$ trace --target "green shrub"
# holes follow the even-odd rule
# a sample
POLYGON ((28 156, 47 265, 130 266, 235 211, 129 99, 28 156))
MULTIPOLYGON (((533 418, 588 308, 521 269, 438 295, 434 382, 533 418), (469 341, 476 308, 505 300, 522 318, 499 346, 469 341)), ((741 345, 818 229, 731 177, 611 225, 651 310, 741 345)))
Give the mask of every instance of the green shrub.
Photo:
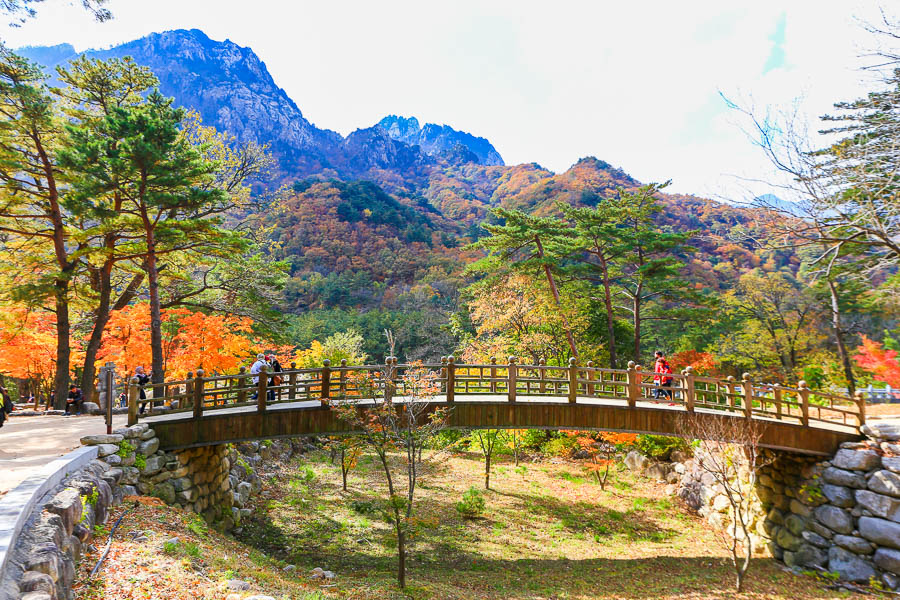
POLYGON ((135 454, 135 467, 142 471, 146 468, 146 457, 141 454, 135 454))
POLYGON ((553 437, 541 446, 542 453, 549 456, 557 456, 566 457, 571 456, 574 451, 579 446, 575 436, 567 436, 553 437))
POLYGON ((378 511, 378 507, 374 501, 368 500, 355 500, 350 503, 353 511, 359 514, 376 514, 378 511))
POLYGON ((643 455, 659 460, 668 460, 672 452, 676 450, 687 451, 690 447, 689 442, 683 438, 642 434, 637 436, 635 446, 643 455))
POLYGON ((119 449, 116 454, 123 458, 127 458, 131 454, 135 452, 136 446, 132 445, 128 440, 123 439, 119 444, 119 449))
POLYGON ((464 518, 472 518, 480 516, 485 511, 485 500, 481 491, 477 488, 473 486, 463 494, 462 498, 456 505, 456 509, 464 518))

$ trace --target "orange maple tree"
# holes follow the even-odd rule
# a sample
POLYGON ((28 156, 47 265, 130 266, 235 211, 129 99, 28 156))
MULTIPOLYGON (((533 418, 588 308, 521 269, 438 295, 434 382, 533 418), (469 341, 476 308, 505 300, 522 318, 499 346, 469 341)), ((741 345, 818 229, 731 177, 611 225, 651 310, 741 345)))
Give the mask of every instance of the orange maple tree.
POLYGON ((857 354, 853 357, 859 367, 872 373, 875 379, 886 383, 892 387, 900 387, 900 361, 898 361, 898 352, 894 350, 884 349, 882 344, 863 336, 862 345, 857 348, 857 354))
POLYGON ((675 353, 669 356, 668 361, 674 370, 679 371, 684 369, 689 366, 693 368, 697 375, 714 376, 718 374, 717 362, 715 356, 711 353, 694 350, 688 350, 675 353))
MULTIPOLYGON (((56 347, 56 318, 53 312, 29 310, 24 307, 18 306, 4 310, 0 316, 0 372, 15 378, 29 380, 33 383, 36 398, 42 391, 49 397, 56 369, 57 358, 56 347)), ((70 364, 75 365, 83 358, 80 345, 76 340, 71 340, 72 355, 70 364)))
POLYGON ((601 489, 605 491, 605 486, 608 480, 611 465, 614 463, 616 451, 623 445, 632 445, 636 440, 638 435, 627 433, 603 432, 597 433, 586 431, 563 430, 562 433, 575 438, 580 450, 587 454, 589 462, 584 465, 585 470, 596 477, 601 489))
MULTIPOLYGON (((163 352, 167 378, 182 378, 188 373, 202 368, 207 375, 233 373, 243 364, 249 362, 258 351, 274 348, 273 344, 254 335, 252 328, 252 319, 227 315, 211 315, 179 308, 163 310, 163 352)), ((128 374, 132 374, 137 366, 146 366, 151 363, 149 303, 138 303, 113 313, 106 327, 104 338, 98 357, 103 360, 114 362, 128 374)), ((276 349, 284 351, 284 346, 276 349)))

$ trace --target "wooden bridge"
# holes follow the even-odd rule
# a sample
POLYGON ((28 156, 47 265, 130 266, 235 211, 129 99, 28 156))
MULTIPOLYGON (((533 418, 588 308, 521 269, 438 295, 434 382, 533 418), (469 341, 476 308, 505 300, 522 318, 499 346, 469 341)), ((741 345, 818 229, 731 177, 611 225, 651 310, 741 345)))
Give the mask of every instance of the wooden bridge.
MULTIPOLYGON (((832 455, 841 442, 859 440, 859 428, 865 421, 865 401, 860 393, 854 398, 810 390, 803 381, 796 388, 752 382, 746 373, 742 380, 697 376, 690 367, 681 373, 672 373, 671 396, 657 399, 654 375, 629 362, 628 370, 576 365, 574 358, 568 366, 519 365, 513 356, 504 364, 458 364, 450 356, 437 364, 416 365, 398 364, 396 358, 387 358, 389 366, 331 366, 327 360, 322 368, 288 370, 277 373, 262 373, 257 384, 243 366, 238 374, 207 377, 200 369, 183 380, 154 384, 151 403, 161 408, 140 419, 154 427, 164 449, 176 449, 255 439, 352 433, 351 426, 338 418, 332 404, 351 402, 364 407, 372 402, 371 387, 384 391, 386 372, 393 372, 394 402, 404 402, 402 374, 412 367, 432 370, 440 389, 429 406, 450 406, 449 428, 528 428, 615 431, 678 436, 684 413, 694 413, 710 419, 752 419, 761 423, 761 446, 807 454, 832 455)), ((129 390, 129 423, 137 423, 140 388, 133 379, 129 390)))

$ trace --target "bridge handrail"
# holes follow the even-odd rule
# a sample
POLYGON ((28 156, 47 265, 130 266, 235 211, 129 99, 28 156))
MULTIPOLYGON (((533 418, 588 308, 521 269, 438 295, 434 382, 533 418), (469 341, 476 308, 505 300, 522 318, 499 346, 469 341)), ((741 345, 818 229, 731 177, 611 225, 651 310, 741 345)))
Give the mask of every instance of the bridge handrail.
MULTIPOLYGON (((659 375, 630 362, 627 369, 598 368, 591 362, 579 366, 573 358, 566 366, 548 365, 542 360, 537 364, 521 364, 512 356, 504 364, 492 358, 489 364, 458 364, 452 356, 430 364, 400 363, 393 357, 387 358, 394 374, 392 382, 399 397, 403 395, 403 373, 414 368, 423 368, 435 373, 446 402, 455 402, 457 395, 504 395, 509 402, 516 402, 519 397, 562 397, 572 403, 594 398, 626 401, 628 407, 633 408, 640 402, 661 400, 690 412, 698 408, 721 410, 752 418, 771 418, 795 421, 806 427, 812 422, 837 423, 858 428, 865 423, 865 398, 859 391, 854 398, 810 389, 803 380, 795 387, 751 381, 750 376, 721 378, 696 375, 690 367, 679 373, 665 374, 671 380, 661 387, 654 381, 659 375)), ((386 365, 347 365, 345 360, 333 367, 327 362, 320 368, 298 368, 292 363, 289 369, 277 372, 265 371, 251 375, 244 366, 235 374, 205 376, 201 368, 184 379, 146 385, 154 392, 150 402, 172 405, 177 401, 177 412, 193 411, 194 418, 201 418, 205 412, 219 408, 256 405, 258 411, 266 411, 269 404, 317 399, 326 405, 331 398, 356 400, 365 398, 369 385, 384 390, 386 365), (353 374, 366 374, 372 382, 362 386, 353 374), (273 382, 277 375, 281 380, 278 385, 273 382)), ((136 422, 140 387, 133 377, 129 393, 129 422, 136 422)))

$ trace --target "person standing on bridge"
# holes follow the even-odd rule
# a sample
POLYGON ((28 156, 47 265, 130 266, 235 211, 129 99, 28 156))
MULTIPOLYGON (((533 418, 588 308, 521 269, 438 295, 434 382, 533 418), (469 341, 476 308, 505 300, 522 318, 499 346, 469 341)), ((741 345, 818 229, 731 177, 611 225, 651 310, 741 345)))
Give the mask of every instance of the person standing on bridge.
POLYGON ((143 366, 138 366, 135 370, 135 377, 137 378, 139 387, 139 398, 142 402, 139 409, 139 414, 144 414, 147 403, 147 397, 143 386, 147 384, 150 380, 150 376, 146 374, 143 366))
POLYGON ((258 392, 259 374, 263 367, 268 367, 268 364, 265 359, 266 358, 264 354, 261 353, 257 355, 257 359, 251 367, 250 372, 254 376, 252 379, 256 389, 253 394, 252 399, 256 400, 258 397, 258 392))
POLYGON ((655 352, 656 357, 654 382, 657 386, 654 391, 656 399, 665 398, 673 400, 672 384, 673 378, 669 376, 672 372, 671 367, 660 350, 655 352))

